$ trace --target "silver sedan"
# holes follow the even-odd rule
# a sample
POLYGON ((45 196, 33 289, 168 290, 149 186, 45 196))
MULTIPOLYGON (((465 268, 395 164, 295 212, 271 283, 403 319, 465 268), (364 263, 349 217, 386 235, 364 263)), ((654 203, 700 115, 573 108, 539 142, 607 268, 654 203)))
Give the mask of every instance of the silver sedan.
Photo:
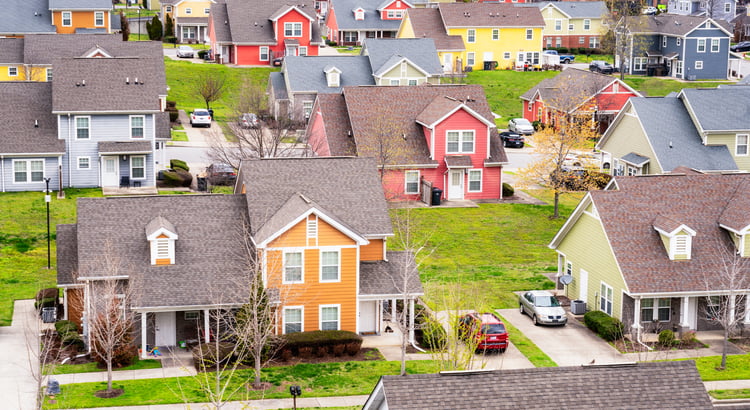
POLYGON ((544 324, 557 325, 564 325, 568 322, 565 310, 561 307, 559 302, 553 294, 547 291, 528 291, 519 297, 520 313, 529 315, 536 325, 544 324))

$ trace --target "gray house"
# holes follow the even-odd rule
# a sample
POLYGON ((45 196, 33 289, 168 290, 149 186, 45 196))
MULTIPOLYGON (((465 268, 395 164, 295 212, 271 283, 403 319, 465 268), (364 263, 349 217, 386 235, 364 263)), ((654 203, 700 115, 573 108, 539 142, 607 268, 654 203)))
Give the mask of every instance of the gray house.
POLYGON ((708 17, 717 20, 731 21, 736 15, 736 0, 716 0, 708 2, 704 0, 669 0, 667 6, 667 13, 672 14, 708 17))
POLYGON ((732 32, 720 22, 706 17, 661 14, 654 16, 640 16, 635 23, 629 25, 630 29, 625 39, 627 46, 618 45, 618 49, 623 46, 627 51, 623 62, 616 56, 615 65, 624 69, 627 74, 635 74, 665 76, 690 80, 715 79, 726 80, 729 76, 729 49, 732 32))

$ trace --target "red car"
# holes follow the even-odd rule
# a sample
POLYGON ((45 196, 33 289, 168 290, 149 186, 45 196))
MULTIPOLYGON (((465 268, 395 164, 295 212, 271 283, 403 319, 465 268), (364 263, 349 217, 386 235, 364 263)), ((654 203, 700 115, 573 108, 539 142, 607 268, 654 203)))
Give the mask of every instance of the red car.
POLYGON ((468 342, 471 341, 473 346, 477 352, 483 352, 489 350, 497 350, 502 353, 505 352, 508 346, 508 334, 503 322, 494 313, 471 313, 461 317, 458 324, 461 337, 468 342))

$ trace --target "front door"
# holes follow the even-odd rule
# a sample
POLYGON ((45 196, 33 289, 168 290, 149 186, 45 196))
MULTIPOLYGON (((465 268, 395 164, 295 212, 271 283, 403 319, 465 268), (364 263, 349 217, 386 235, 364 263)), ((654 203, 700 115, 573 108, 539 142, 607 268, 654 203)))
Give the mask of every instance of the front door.
POLYGON ((371 334, 377 332, 377 301, 363 301, 359 303, 359 319, 360 333, 365 334, 371 334))
POLYGON ((297 54, 297 47, 295 46, 287 46, 286 49, 286 56, 296 56, 297 54))
POLYGON ((452 53, 444 53, 443 56, 443 66, 444 72, 449 73, 453 71, 453 57, 452 53))
POLYGON ((173 312, 159 312, 155 313, 155 346, 176 346, 176 312, 172 311, 173 312))
POLYGON ((580 271, 579 295, 579 299, 585 301, 587 301, 588 288, 588 272, 582 269, 580 271))
POLYGON ((449 182, 447 200, 462 200, 464 197, 464 172, 462 168, 458 170, 449 170, 449 182))
POLYGON ((101 186, 118 186, 119 182, 118 157, 116 156, 106 156, 102 158, 102 182, 101 186))

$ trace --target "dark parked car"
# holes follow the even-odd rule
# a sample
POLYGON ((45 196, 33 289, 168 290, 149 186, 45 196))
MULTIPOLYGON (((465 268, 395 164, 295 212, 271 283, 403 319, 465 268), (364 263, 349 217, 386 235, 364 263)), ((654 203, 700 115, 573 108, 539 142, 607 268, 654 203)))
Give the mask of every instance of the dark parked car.
POLYGON ((507 131, 499 133, 505 147, 509 147, 522 148, 524 147, 525 139, 523 136, 514 132, 507 131))
POLYGON ((472 344, 478 353, 488 350, 498 350, 501 352, 505 352, 508 346, 508 334, 503 322, 494 313, 472 313, 464 315, 460 318, 458 324, 461 337, 467 341, 473 340, 472 344))
POLYGON ((274 58, 272 61, 272 65, 275 67, 280 67, 282 64, 284 59, 283 55, 282 57, 274 58))
POLYGON ((212 185, 231 185, 235 184, 237 176, 236 172, 232 166, 228 164, 219 163, 215 164, 211 164, 207 169, 206 172, 208 180, 212 185))
POLYGON ((731 46, 730 45, 730 50, 733 52, 746 52, 750 51, 750 41, 744 41, 731 46))
POLYGON ((614 71, 614 67, 606 61, 597 60, 593 60, 589 66, 589 71, 596 72, 606 74, 612 74, 614 71))

